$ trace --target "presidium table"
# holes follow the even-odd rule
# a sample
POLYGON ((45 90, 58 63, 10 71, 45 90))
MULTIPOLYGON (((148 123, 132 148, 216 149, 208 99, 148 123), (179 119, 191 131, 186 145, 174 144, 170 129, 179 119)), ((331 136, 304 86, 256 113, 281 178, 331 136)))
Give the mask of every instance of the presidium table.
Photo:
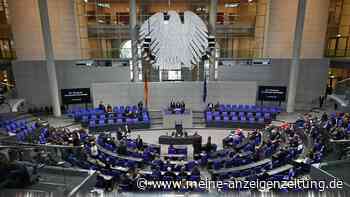
POLYGON ((176 146, 187 146, 187 159, 193 159, 193 155, 195 154, 199 154, 201 150, 202 142, 202 136, 201 136, 197 134, 196 135, 182 136, 175 136, 163 135, 159 137, 159 143, 161 147, 161 155, 167 155, 168 153, 168 149, 169 145, 173 145, 176 149, 176 146))

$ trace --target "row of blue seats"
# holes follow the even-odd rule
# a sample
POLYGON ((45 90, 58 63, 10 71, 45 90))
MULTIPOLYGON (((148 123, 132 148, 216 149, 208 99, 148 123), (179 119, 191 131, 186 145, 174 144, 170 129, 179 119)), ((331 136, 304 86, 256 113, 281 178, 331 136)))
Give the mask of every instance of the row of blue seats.
POLYGON ((27 130, 30 131, 35 130, 37 127, 35 122, 32 122, 34 123, 30 123, 25 125, 20 125, 18 126, 14 124, 8 125, 6 127, 6 131, 9 133, 15 134, 19 132, 27 130))
POLYGON ((36 129, 21 129, 23 130, 18 130, 17 134, 16 132, 16 137, 17 141, 21 142, 25 142, 26 138, 30 135, 33 135, 35 133, 36 129))
POLYGON ((141 121, 137 118, 132 119, 128 118, 123 121, 123 119, 108 119, 90 120, 89 122, 89 126, 90 128, 103 126, 112 125, 118 125, 129 124, 129 125, 141 123, 146 123, 146 124, 150 123, 150 121, 149 119, 145 119, 142 121, 141 121))
POLYGON ((99 114, 106 113, 102 110, 97 108, 93 109, 76 108, 72 109, 67 110, 67 115, 72 118, 74 118, 75 116, 90 115, 95 114, 99 114))
POLYGON ((282 109, 279 107, 258 106, 254 105, 236 104, 235 104, 221 104, 219 108, 219 111, 228 111, 226 112, 232 111, 236 111, 253 112, 265 112, 274 113, 278 113, 282 112, 282 109))
POLYGON ((237 112, 219 112, 217 111, 213 112, 207 111, 206 114, 206 116, 247 116, 248 118, 253 117, 259 118, 262 117, 274 117, 272 116, 274 115, 269 112, 264 113, 260 112, 252 113, 254 112, 241 112, 243 111, 237 112))
POLYGON ((260 118, 256 119, 255 117, 248 118, 244 116, 239 117, 237 116, 228 117, 228 116, 223 117, 219 116, 214 116, 210 117, 207 117, 206 120, 208 122, 243 122, 256 123, 261 123, 270 122, 271 120, 272 119, 268 119, 260 118))
MULTIPOLYGON (((129 118, 126 116, 121 115, 123 114, 110 114, 106 113, 108 114, 103 114, 95 115, 97 114, 89 115, 85 115, 81 117, 81 121, 84 122, 88 122, 90 120, 104 119, 111 118, 109 119, 117 118, 121 119, 125 118, 129 118)), ((140 117, 143 117, 145 119, 149 119, 149 115, 148 112, 143 112, 142 116, 140 117)))

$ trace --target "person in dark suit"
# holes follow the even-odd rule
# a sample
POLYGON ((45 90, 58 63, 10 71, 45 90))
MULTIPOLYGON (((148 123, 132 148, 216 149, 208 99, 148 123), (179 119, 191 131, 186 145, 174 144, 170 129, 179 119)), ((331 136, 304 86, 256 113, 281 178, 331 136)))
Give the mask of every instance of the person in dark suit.
POLYGON ((120 145, 119 145, 117 150, 118 154, 123 155, 127 155, 127 147, 124 141, 121 141, 120 145))
POLYGON ((181 111, 181 113, 184 113, 185 111, 186 106, 184 101, 182 100, 180 105, 181 111))
POLYGON ((220 107, 220 103, 218 102, 217 102, 214 107, 215 111, 219 111, 220 107))
POLYGON ((164 176, 172 177, 174 180, 176 176, 174 172, 173 173, 171 167, 167 167, 167 170, 164 174, 164 176))
POLYGON ((206 144, 203 149, 205 150, 203 151, 210 152, 211 152, 211 151, 213 148, 213 146, 211 142, 211 136, 209 136, 206 144))
POLYGON ((170 106, 170 110, 176 109, 175 108, 176 106, 174 101, 172 100, 171 99, 170 106))
POLYGON ((191 175, 196 176, 200 176, 200 171, 198 167, 196 166, 192 169, 191 174, 191 175))
POLYGON ((208 103, 208 111, 212 111, 211 112, 214 110, 214 106, 213 103, 209 102, 211 103, 208 103))
POLYGON ((123 133, 120 127, 118 127, 117 134, 117 139, 118 141, 122 140, 123 136, 123 133))
POLYGON ((141 137, 140 136, 139 134, 136 140, 136 145, 138 150, 143 150, 143 141, 141 137))
POLYGON ((105 112, 106 112, 106 108, 103 102, 104 101, 100 101, 99 108, 98 106, 99 109, 104 111, 105 112))
POLYGON ((177 175, 182 179, 186 179, 187 181, 188 175, 186 171, 185 172, 185 168, 184 165, 181 169, 180 173, 177 175))
POLYGON ((138 104, 138 110, 142 112, 143 110, 143 102, 141 100, 138 104))
POLYGON ((179 109, 181 108, 181 104, 178 100, 176 103, 176 106, 175 107, 179 109))

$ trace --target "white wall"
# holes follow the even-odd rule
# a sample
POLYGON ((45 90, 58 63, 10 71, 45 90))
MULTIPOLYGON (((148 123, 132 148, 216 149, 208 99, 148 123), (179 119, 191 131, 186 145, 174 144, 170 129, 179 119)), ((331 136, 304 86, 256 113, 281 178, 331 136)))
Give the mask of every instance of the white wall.
MULTIPOLYGON (((202 110, 207 105, 202 102, 203 94, 203 82, 153 82, 149 84, 149 93, 150 97, 149 102, 149 109, 154 110, 158 110, 168 106, 171 99, 178 100, 184 100, 186 107, 196 110, 202 110)), ((100 101, 102 101, 106 104, 117 105, 128 105, 135 104, 141 100, 143 100, 144 90, 144 83, 92 83, 92 92, 94 105, 97 106, 100 101)), ((233 82, 226 82, 221 81, 217 82, 207 82, 207 102, 215 102, 220 101, 221 103, 244 104, 253 104, 256 100, 257 87, 256 82, 245 82, 241 81, 233 82)))

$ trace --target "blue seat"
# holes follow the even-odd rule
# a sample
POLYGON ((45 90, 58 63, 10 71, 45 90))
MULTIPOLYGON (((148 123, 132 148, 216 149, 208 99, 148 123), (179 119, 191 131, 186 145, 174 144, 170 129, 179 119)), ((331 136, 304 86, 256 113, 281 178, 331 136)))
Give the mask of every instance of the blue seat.
POLYGON ((214 118, 210 115, 211 116, 207 116, 206 119, 208 121, 214 120, 212 119, 214 118))
POLYGON ((247 118, 245 116, 241 116, 240 118, 240 122, 247 122, 247 118))
POLYGON ((96 120, 97 118, 97 117, 94 113, 92 116, 91 114, 90 120, 96 120))
POLYGON ((240 113, 239 111, 239 115, 240 117, 245 116, 245 113, 241 111, 240 113))
POLYGON ((271 120, 271 114, 269 113, 265 113, 264 115, 264 119, 267 120, 271 120))
POLYGON ((255 123, 255 118, 254 117, 250 117, 249 120, 250 123, 255 123))
POLYGON ((238 117, 236 116, 232 116, 232 122, 238 122, 238 117))
POLYGON ((228 116, 224 116, 223 119, 226 123, 227 122, 229 121, 229 117, 228 116))
POLYGON ((118 113, 119 109, 118 105, 117 107, 116 105, 114 108, 113 106, 113 111, 114 113, 118 113))
POLYGON ((89 127, 93 127, 91 128, 96 127, 96 121, 94 120, 90 120, 89 123, 89 127))
POLYGON ((123 124, 123 120, 121 119, 117 119, 116 123, 119 124, 123 124))
POLYGON ((82 116, 82 122, 88 122, 89 117, 87 115, 83 115, 85 116, 82 116))
POLYGON ((229 112, 232 111, 232 108, 230 104, 227 104, 225 108, 227 109, 225 110, 229 112))
POLYGON ((101 126, 105 126, 106 124, 104 119, 99 119, 98 123, 100 127, 101 126))
POLYGON ((231 107, 232 111, 237 111, 238 108, 236 104, 233 104, 231 107))
POLYGON ((257 112, 255 115, 256 119, 257 118, 263 117, 262 116, 261 112, 257 112))
POLYGON ((108 119, 108 124, 111 125, 115 124, 114 119, 108 119))

